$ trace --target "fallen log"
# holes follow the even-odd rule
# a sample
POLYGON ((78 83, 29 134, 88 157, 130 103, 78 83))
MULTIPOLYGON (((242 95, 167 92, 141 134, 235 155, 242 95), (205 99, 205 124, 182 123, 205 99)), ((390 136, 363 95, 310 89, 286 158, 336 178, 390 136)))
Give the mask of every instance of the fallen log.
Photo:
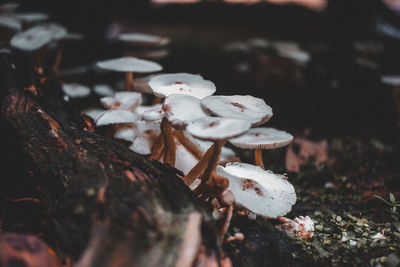
POLYGON ((191 192, 177 175, 177 171, 155 161, 150 162, 114 141, 84 130, 78 116, 72 112, 62 98, 60 85, 56 79, 39 75, 23 62, 2 56, 0 63, 0 80, 1 129, 6 135, 2 138, 3 156, 8 157, 1 170, 0 187, 0 210, 2 215, 0 222, 4 231, 30 232, 37 234, 53 248, 64 263, 72 262, 80 266, 219 266, 220 254, 216 228, 208 210, 191 192), (10 209, 10 205, 14 205, 12 216, 3 210, 10 209), (31 216, 23 217, 30 210, 31 216), (34 208, 25 207, 28 202, 34 208))

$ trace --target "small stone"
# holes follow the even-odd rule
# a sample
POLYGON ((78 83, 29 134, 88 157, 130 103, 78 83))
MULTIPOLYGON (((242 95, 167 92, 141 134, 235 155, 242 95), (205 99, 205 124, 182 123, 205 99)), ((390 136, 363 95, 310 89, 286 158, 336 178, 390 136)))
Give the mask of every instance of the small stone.
POLYGON ((357 242, 354 240, 350 240, 349 243, 352 247, 353 246, 357 245, 357 242))
POLYGON ((342 217, 341 216, 337 216, 336 219, 337 222, 341 222, 342 221, 342 217))

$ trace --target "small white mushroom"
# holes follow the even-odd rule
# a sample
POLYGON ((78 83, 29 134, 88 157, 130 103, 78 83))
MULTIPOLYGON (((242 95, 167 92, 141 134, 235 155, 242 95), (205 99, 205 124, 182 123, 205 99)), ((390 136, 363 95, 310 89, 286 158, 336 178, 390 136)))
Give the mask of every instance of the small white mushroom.
POLYGON ((65 94, 66 95, 71 98, 83 98, 88 96, 89 94, 90 96, 90 88, 84 85, 76 83, 65 83, 64 85, 63 83, 62 89, 65 94))
POLYGON ((146 121, 160 121, 164 118, 165 114, 165 112, 162 107, 162 104, 157 104, 147 108, 143 111, 142 115, 142 119, 146 121))
POLYGON ((258 166, 244 163, 235 163, 226 164, 226 167, 218 166, 216 168, 216 174, 225 177, 229 180, 229 184, 228 189, 234 194, 235 198, 236 204, 245 208, 256 214, 269 218, 275 218, 286 215, 292 208, 296 201, 296 195, 293 185, 281 175, 277 175, 269 171, 264 170, 258 166))
POLYGON ((206 111, 213 115, 229 118, 234 118, 246 120, 251 122, 252 126, 257 126, 262 124, 269 120, 273 116, 272 108, 267 105, 262 99, 258 98, 248 95, 235 95, 231 96, 208 96, 201 100, 201 104, 206 111))
POLYGON ((213 94, 216 90, 215 85, 211 81, 205 80, 200 76, 186 73, 178 73, 174 74, 162 74, 155 77, 151 79, 148 83, 153 92, 155 96, 159 97, 164 98, 172 94, 181 94, 190 95, 199 99, 201 99, 205 97, 213 94))
POLYGON ((97 120, 105 111, 106 110, 95 108, 91 108, 87 109, 83 111, 82 110, 82 114, 84 114, 88 116, 94 120, 92 121, 97 121, 97 120))
POLYGON ((145 46, 162 46, 167 45, 170 41, 170 39, 166 37, 162 37, 150 34, 142 33, 123 33, 119 35, 118 35, 116 39, 125 43, 140 46, 140 45, 145 46))
POLYGON ((125 90, 129 91, 134 88, 134 80, 133 73, 148 73, 160 71, 162 70, 162 66, 155 62, 140 59, 132 57, 125 57, 121 58, 113 59, 97 62, 97 66, 102 69, 113 71, 121 72, 125 72, 126 76, 125 77, 125 90))
POLYGON ((25 13, 18 13, 12 14, 12 16, 21 21, 29 23, 34 23, 44 21, 48 19, 48 14, 36 12, 27 12, 25 13))
POLYGON ((127 123, 133 123, 137 121, 138 121, 138 116, 134 113, 130 111, 124 110, 108 110, 101 114, 98 118, 96 122, 96 126, 102 126, 114 124, 127 123))
POLYGON ((278 228, 282 229, 288 236, 294 239, 297 237, 299 237, 308 241, 309 241, 313 238, 314 234, 314 223, 310 217, 308 216, 302 217, 304 216, 300 216, 292 220, 284 217, 280 217, 279 220, 284 223, 280 225, 278 225, 278 228))
POLYGON ((6 15, 0 15, 0 27, 3 27, 9 29, 13 31, 19 31, 22 29, 22 25, 20 21, 17 19, 13 17, 6 15))
POLYGON ((125 110, 134 111, 142 102, 142 97, 140 93, 134 92, 118 92, 112 97, 104 97, 100 99, 100 101, 104 107, 108 109, 125 110))
POLYGON ((244 134, 238 137, 230 139, 229 142, 235 146, 244 149, 255 149, 255 164, 263 168, 264 168, 262 156, 262 149, 274 149, 288 145, 293 139, 292 135, 284 131, 279 130, 272 128, 265 128, 262 127, 258 128, 253 128, 244 134))

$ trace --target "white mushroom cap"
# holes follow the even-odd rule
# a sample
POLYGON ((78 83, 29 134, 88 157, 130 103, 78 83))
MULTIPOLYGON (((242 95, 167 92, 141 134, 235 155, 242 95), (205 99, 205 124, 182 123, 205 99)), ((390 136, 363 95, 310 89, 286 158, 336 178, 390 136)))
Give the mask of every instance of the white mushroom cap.
POLYGON ((113 59, 97 62, 97 66, 102 69, 121 72, 130 72, 145 73, 161 71, 163 69, 162 66, 155 62, 140 59, 132 57, 122 57, 124 58, 113 59))
POLYGON ((14 31, 19 31, 22 29, 22 25, 20 21, 19 20, 15 18, 10 16, 0 15, 0 27, 4 27, 10 29, 14 31))
POLYGON ((182 145, 180 143, 179 145, 177 140, 175 140, 176 144, 177 144, 176 151, 176 157, 175 168, 176 168, 184 173, 184 175, 188 174, 193 167, 198 163, 198 159, 189 151, 182 145))
POLYGON ((64 83, 62 87, 63 92, 69 97, 74 98, 83 98, 88 96, 89 94, 90 96, 90 88, 84 85, 76 83, 64 83))
POLYGON ((134 124, 134 127, 136 127, 136 131, 135 135, 133 139, 133 143, 129 148, 135 152, 142 155, 147 155, 151 153, 151 149, 155 141, 160 134, 160 122, 151 122, 139 121, 134 124))
POLYGON ((170 38, 162 37, 150 34, 142 33, 121 33, 117 38, 117 40, 132 44, 142 45, 146 45, 161 46, 166 45, 170 42, 170 38))
POLYGON ((114 91, 111 86, 110 86, 106 84, 97 84, 95 85, 94 86, 94 91, 97 95, 102 96, 112 96, 114 95, 114 91))
POLYGON ((103 126, 112 124, 127 123, 133 123, 137 121, 138 120, 138 116, 134 113, 130 111, 124 110, 109 110, 100 115, 96 122, 96 126, 103 126))
POLYGON ((292 208, 296 201, 296 194, 293 185, 284 178, 284 177, 265 170, 258 166, 244 163, 235 163, 226 164, 226 167, 218 166, 216 168, 216 174, 225 177, 229 180, 229 185, 227 189, 233 192, 237 204, 259 215, 270 218, 274 218, 286 215, 292 208))
POLYGON ((381 79, 382 83, 392 86, 399 86, 400 84, 400 75, 385 75, 381 77, 381 79))
POLYGON ((180 94, 191 95, 197 98, 201 99, 205 97, 213 94, 216 90, 215 85, 211 81, 205 80, 200 76, 192 74, 184 73, 178 73, 174 74, 162 74, 155 77, 151 79, 148 83, 153 92, 156 96, 164 98, 172 94, 180 94))
POLYGON ((112 97, 104 97, 100 99, 100 101, 104 107, 108 109, 127 110, 134 111, 138 105, 139 106, 142 102, 142 97, 140 93, 134 92, 118 92, 112 97))
POLYGON ((289 219, 284 217, 280 218, 280 221, 285 222, 282 224, 277 226, 281 229, 290 237, 294 239, 298 237, 305 239, 309 241, 314 235, 314 223, 310 217, 308 216, 302 217, 304 216, 298 216, 300 217, 295 217, 294 220, 289 219))
POLYGON ((257 126, 262 124, 269 120, 273 116, 272 108, 265 103, 264 100, 248 95, 234 95, 232 96, 209 96, 201 100, 201 104, 207 111, 213 115, 229 118, 234 118, 246 120, 252 123, 253 126, 257 126))
POLYGON ((65 28, 57 24, 51 23, 43 24, 33 27, 26 31, 19 33, 12 38, 10 43, 12 47, 28 51, 33 51, 38 49, 48 44, 53 40, 58 40, 67 34, 67 32, 65 28))
POLYGON ((173 94, 166 97, 163 105, 163 109, 166 117, 173 127, 178 128, 176 129, 183 130, 187 125, 187 124, 193 121, 208 116, 203 110, 201 106, 200 101, 198 98, 189 95, 173 94))
POLYGON ((188 125, 186 129, 192 135, 197 138, 204 140, 213 140, 211 141, 223 140, 238 136, 244 133, 249 129, 250 129, 251 125, 248 121, 237 119, 228 118, 208 117, 203 118, 195 121, 188 125))
POLYGON ((24 13, 16 13, 12 15, 14 17, 21 21, 22 21, 30 23, 42 21, 44 21, 48 19, 48 14, 36 12, 28 12, 24 13))
POLYGON ((131 142, 133 142, 135 135, 136 137, 137 132, 137 128, 136 128, 131 125, 130 125, 126 127, 119 127, 117 131, 115 132, 114 136, 115 138, 131 142))
POLYGON ((230 139, 229 142, 233 144, 234 146, 245 149, 256 149, 260 148, 265 149, 273 149, 285 146, 289 144, 293 139, 292 135, 284 131, 279 130, 272 128, 265 128, 259 127, 261 128, 253 128, 248 131, 244 134, 238 137, 230 139))
POLYGON ((142 119, 146 121, 161 121, 165 115, 165 112, 162 107, 162 104, 157 104, 155 105, 154 105, 145 110, 142 114, 142 119))
POLYGON ((269 41, 262 38, 252 38, 247 41, 250 46, 258 48, 267 48, 271 46, 271 43, 269 41))
POLYGON ((299 64, 304 64, 310 61, 311 57, 309 53, 298 48, 292 49, 294 48, 288 47, 282 47, 284 48, 279 48, 277 49, 278 53, 281 57, 283 57, 291 59, 296 62, 301 63, 299 64))

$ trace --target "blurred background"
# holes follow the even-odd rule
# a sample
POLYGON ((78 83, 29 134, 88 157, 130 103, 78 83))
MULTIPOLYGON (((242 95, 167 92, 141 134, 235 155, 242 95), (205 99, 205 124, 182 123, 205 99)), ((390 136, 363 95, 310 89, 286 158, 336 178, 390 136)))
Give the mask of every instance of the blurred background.
POLYGON ((192 0, 124 0, 102 1, 95 0, 71 1, 47 0, 33 1, 21 1, 20 10, 45 12, 50 14, 50 21, 60 22, 72 32, 82 33, 86 39, 83 43, 66 47, 62 67, 71 67, 89 63, 101 59, 137 53, 112 42, 112 38, 123 32, 141 32, 170 37, 172 41, 167 48, 154 56, 164 67, 165 73, 174 72, 198 73, 215 83, 220 94, 251 94, 263 98, 275 110, 271 125, 298 133, 307 133, 317 138, 326 137, 348 133, 375 133, 389 138, 397 136, 398 120, 391 87, 381 83, 381 75, 400 73, 400 7, 399 1, 379 0, 274 0, 268 1, 246 0, 208 1, 192 0))

